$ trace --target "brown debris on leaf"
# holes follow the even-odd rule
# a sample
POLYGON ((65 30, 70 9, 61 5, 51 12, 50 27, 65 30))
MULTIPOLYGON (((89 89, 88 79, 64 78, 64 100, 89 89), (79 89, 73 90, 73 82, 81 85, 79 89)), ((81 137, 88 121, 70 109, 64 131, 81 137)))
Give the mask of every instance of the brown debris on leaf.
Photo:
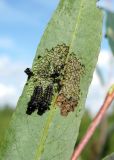
POLYGON ((73 112, 75 108, 78 104, 80 97, 80 81, 81 77, 84 72, 85 68, 81 63, 76 57, 73 52, 69 55, 69 59, 64 69, 64 73, 63 80, 61 80, 62 82, 62 87, 57 98, 56 104, 60 107, 61 111, 61 115, 63 116, 67 116, 69 112, 73 112))
POLYGON ((67 116, 69 112, 73 111, 71 112, 73 112, 75 107, 77 104, 77 103, 72 97, 68 99, 68 98, 65 97, 63 93, 59 94, 59 96, 57 98, 57 102, 56 100, 57 105, 61 108, 61 115, 63 116, 67 116))

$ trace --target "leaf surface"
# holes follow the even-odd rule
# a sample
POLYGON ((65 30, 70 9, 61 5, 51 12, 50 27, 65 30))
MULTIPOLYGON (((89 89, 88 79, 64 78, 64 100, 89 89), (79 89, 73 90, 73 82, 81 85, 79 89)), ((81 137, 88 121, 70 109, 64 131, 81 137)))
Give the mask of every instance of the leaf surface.
POLYGON ((3 160, 29 160, 69 160, 75 144, 79 129, 80 123, 84 110, 84 106, 89 86, 92 79, 93 71, 94 71, 98 56, 100 47, 101 36, 102 30, 102 14, 100 10, 96 6, 96 0, 74 0, 61 0, 58 7, 48 25, 45 31, 37 50, 35 58, 33 64, 32 70, 34 74, 28 81, 28 83, 24 88, 23 92, 18 102, 15 113, 14 113, 8 130, 5 137, 4 142, 0 150, 0 159, 3 160), (61 66, 65 66, 61 69, 60 82, 62 82, 62 87, 58 86, 58 83, 54 83, 54 94, 53 99, 51 103, 50 110, 45 112, 42 116, 37 115, 37 112, 35 112, 31 115, 26 115, 27 106, 30 101, 32 95, 35 87, 40 85, 43 86, 43 91, 48 86, 53 83, 53 79, 48 76, 53 74, 54 70, 61 66), (62 100, 66 98, 63 103, 59 106, 60 101, 59 100, 61 97, 62 94, 62 100), (60 88, 58 92, 58 87, 60 88), (74 104, 76 105, 74 108, 74 104))
POLYGON ((114 13, 110 12, 107 12, 107 16, 106 25, 106 31, 107 29, 106 34, 108 38, 109 44, 114 55, 114 13))
POLYGON ((114 153, 113 153, 109 155, 102 160, 114 160, 114 153))

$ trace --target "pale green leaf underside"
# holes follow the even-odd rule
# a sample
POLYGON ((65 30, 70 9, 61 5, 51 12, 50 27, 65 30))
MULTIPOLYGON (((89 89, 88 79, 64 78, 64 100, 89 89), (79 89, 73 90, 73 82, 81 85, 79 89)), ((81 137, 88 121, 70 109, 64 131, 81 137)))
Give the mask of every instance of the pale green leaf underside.
MULTIPOLYGON (((29 116, 25 114, 27 106, 28 101, 30 100, 30 96, 31 92, 29 93, 26 85, 23 92, 19 100, 15 113, 14 113, 2 147, 0 150, 0 159, 3 160, 40 160, 69 160, 75 144, 79 129, 80 122, 84 111, 84 107, 85 101, 87 94, 89 85, 92 79, 92 75, 96 64, 100 46, 102 26, 102 15, 100 11, 96 7, 96 0, 61 0, 61 1, 50 22, 42 38, 36 53, 36 57, 34 60, 33 65, 33 69, 36 63, 38 54, 43 55, 46 48, 50 50, 51 48, 64 43, 70 47, 70 52, 74 52, 76 56, 80 59, 81 63, 85 65, 85 73, 81 79, 80 86, 81 94, 79 103, 74 112, 69 113, 68 117, 64 117, 60 115, 60 109, 57 107, 55 110, 55 104, 54 99, 51 108, 51 110, 46 112, 43 116, 37 116, 36 112, 29 116)), ((66 61, 67 61, 69 57, 68 55, 66 61)), ((31 85, 31 91, 33 88, 31 85)))
POLYGON ((114 153, 110 154, 112 155, 109 155, 102 160, 114 160, 114 153))

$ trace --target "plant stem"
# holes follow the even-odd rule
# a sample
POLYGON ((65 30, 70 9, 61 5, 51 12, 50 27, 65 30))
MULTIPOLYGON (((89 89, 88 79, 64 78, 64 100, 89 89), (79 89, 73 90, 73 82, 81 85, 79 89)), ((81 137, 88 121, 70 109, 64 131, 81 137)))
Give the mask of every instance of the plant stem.
POLYGON ((114 98, 114 85, 112 85, 108 92, 103 104, 100 109, 99 111, 93 120, 88 129, 85 135, 82 139, 78 146, 77 147, 74 151, 72 155, 71 160, 77 160, 77 159, 80 155, 86 145, 90 139, 97 127, 100 123, 104 116, 107 110, 112 102, 114 98))

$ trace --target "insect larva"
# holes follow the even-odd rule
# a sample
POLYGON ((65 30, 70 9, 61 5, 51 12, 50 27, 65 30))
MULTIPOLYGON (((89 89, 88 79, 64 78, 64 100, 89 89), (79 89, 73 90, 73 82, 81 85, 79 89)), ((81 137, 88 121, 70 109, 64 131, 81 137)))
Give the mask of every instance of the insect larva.
POLYGON ((38 107, 42 97, 43 91, 43 90, 42 86, 38 86, 36 87, 35 88, 33 94, 31 97, 31 99, 28 103, 28 105, 27 109, 26 114, 31 115, 38 107))
POLYGON ((32 76, 34 75, 30 68, 26 68, 26 70, 24 71, 28 76, 28 81, 31 77, 32 76))

